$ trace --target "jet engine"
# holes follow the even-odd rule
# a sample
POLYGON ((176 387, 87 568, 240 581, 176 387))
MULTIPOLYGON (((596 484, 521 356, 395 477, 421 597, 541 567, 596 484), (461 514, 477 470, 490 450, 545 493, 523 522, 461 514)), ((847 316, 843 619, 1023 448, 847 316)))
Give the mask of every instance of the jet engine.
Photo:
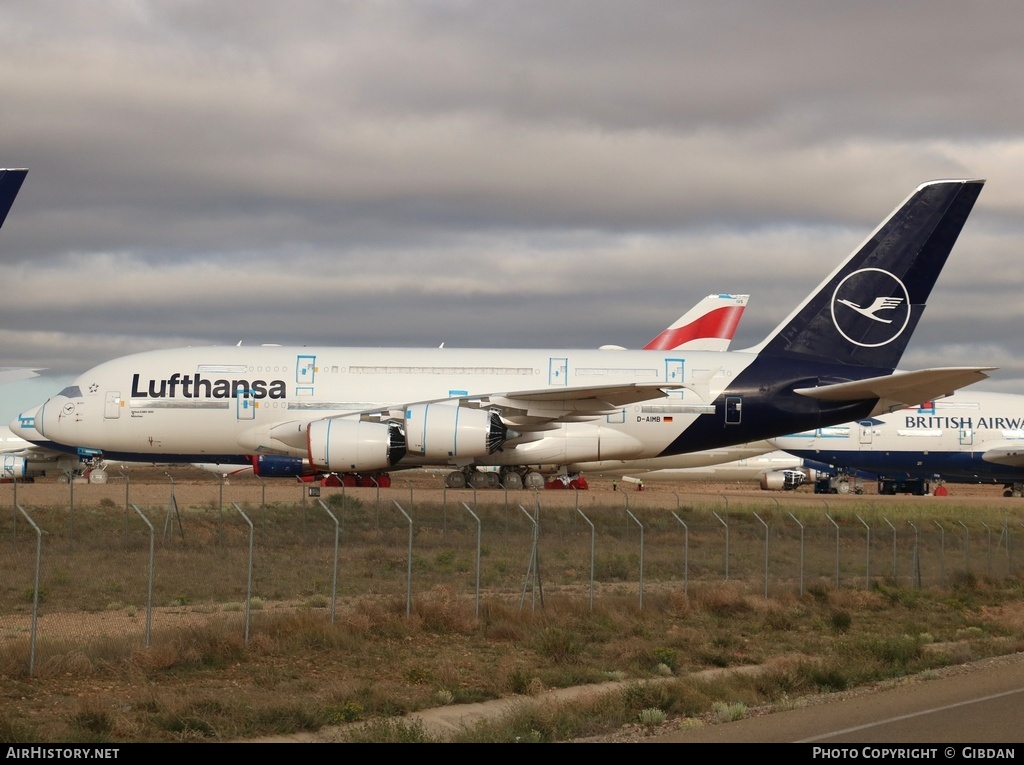
POLYGON ((265 477, 301 477, 307 475, 311 475, 315 472, 303 459, 299 458, 275 455, 258 455, 252 457, 253 471, 256 476, 265 477))
POLYGON ((425 457, 431 460, 445 460, 453 458, 477 458, 487 456, 497 451, 509 437, 509 430, 496 412, 463 407, 450 403, 418 403, 405 409, 405 431, 409 453, 425 457))
POLYGON ((793 490, 797 488, 805 482, 806 476, 803 471, 795 469, 785 469, 776 471, 768 471, 760 478, 760 486, 762 490, 773 491, 784 491, 793 490))
POLYGON ((406 440, 400 424, 396 422, 374 422, 343 418, 328 418, 309 423, 306 431, 309 459, 314 468, 332 472, 368 472, 390 468, 406 454, 406 440))
POLYGON ((8 479, 17 478, 24 478, 36 473, 30 473, 28 460, 22 456, 4 455, 0 455, 0 478, 8 479))

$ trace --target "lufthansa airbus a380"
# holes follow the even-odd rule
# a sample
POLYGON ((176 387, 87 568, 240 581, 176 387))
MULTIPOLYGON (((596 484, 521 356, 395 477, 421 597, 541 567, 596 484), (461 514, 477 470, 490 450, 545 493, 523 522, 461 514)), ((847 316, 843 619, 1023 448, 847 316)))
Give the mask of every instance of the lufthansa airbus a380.
POLYGON ((320 348, 279 346, 186 348, 137 354, 100 364, 34 411, 21 414, 11 427, 24 437, 121 460, 245 463, 252 455, 273 455, 337 473, 372 473, 425 465, 498 465, 507 469, 610 459, 640 459, 716 448, 860 419, 935 398, 986 377, 984 368, 945 368, 893 373, 923 312, 926 300, 984 184, 979 180, 947 180, 922 184, 758 346, 741 352, 659 351, 320 348))

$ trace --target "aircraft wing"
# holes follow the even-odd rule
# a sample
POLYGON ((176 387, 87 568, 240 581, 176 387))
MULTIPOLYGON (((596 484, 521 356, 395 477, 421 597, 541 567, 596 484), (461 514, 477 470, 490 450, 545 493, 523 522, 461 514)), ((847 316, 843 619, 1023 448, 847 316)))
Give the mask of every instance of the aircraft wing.
POLYGON ((410 402, 327 417, 317 420, 295 420, 255 428, 240 435, 238 443, 256 453, 278 449, 283 445, 291 449, 304 449, 307 441, 307 431, 320 423, 346 421, 384 422, 406 419, 409 411, 415 409, 417 418, 424 416, 426 408, 440 406, 448 409, 477 410, 480 417, 491 416, 486 410, 500 410, 500 419, 515 428, 507 433, 508 439, 522 441, 525 433, 536 433, 557 428, 562 423, 587 421, 613 412, 623 406, 636 402, 666 397, 668 390, 675 390, 686 386, 661 383, 638 383, 622 385, 571 387, 459 396, 435 400, 410 402))
POLYGON ((646 400, 665 397, 668 390, 676 390, 683 386, 660 383, 643 384, 639 383, 617 386, 594 386, 509 392, 468 398, 468 402, 479 401, 480 405, 496 406, 506 410, 520 410, 526 416, 536 416, 558 420, 576 415, 601 416, 612 412, 622 406, 646 400))
POLYGON ((38 474, 50 467, 58 466, 61 460, 69 459, 69 455, 59 451, 36 445, 15 435, 9 427, 0 426, 0 477, 20 477, 38 474))
POLYGON ((38 377, 39 375, 37 369, 8 367, 0 367, 0 384, 38 377))
POLYGON ((449 403, 474 408, 498 407, 504 419, 522 423, 533 420, 555 423, 574 421, 606 415, 623 406, 641 401, 665 397, 670 390, 677 390, 687 386, 662 383, 637 383, 612 386, 589 386, 507 392, 479 395, 467 395, 441 399, 411 402, 377 409, 351 413, 339 416, 373 420, 378 419, 401 418, 403 410, 409 406, 449 403))
POLYGON ((982 459, 986 462, 1015 468, 1024 467, 1024 440, 1020 439, 999 442, 986 450, 982 455, 982 459))
POLYGON ((877 398, 878 402, 870 416, 893 411, 949 395, 958 389, 985 379, 994 368, 949 367, 945 368, 934 368, 907 372, 897 371, 889 375, 810 388, 795 389, 795 393, 823 401, 841 402, 877 398))

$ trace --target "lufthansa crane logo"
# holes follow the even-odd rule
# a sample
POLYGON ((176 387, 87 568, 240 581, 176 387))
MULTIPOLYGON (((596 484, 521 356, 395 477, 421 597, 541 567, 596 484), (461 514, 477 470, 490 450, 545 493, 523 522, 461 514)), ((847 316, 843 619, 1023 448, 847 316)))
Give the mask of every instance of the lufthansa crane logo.
POLYGON ((847 340, 856 345, 869 348, 887 345, 900 336, 908 325, 911 313, 909 294, 903 282, 888 271, 876 268, 864 268, 850 274, 839 283, 832 297, 831 310, 833 322, 839 333, 847 340))

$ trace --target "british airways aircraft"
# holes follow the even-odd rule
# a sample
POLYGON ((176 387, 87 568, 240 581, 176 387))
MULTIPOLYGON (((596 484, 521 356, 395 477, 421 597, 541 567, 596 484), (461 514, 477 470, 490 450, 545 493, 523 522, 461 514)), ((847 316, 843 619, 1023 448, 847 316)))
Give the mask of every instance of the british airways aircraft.
POLYGON ((808 462, 822 463, 838 470, 873 474, 880 477, 882 490, 895 492, 901 483, 939 480, 950 483, 1003 484, 1005 496, 1024 497, 1024 395, 969 391, 888 414, 838 426, 822 427, 770 440, 779 448, 808 462))
POLYGON ((750 296, 720 293, 708 295, 644 346, 643 350, 666 351, 692 350, 723 351, 728 349, 750 296))
POLYGON ((342 473, 372 473, 417 466, 499 465, 509 469, 607 459, 643 459, 715 448, 866 418, 937 397, 984 378, 989 368, 961 367, 893 373, 925 308, 926 300, 984 185, 982 180, 948 180, 923 183, 759 345, 744 352, 456 349, 393 349, 274 346, 187 348, 136 354, 99 365, 32 412, 23 413, 11 427, 29 440, 41 439, 118 460, 245 463, 254 454, 309 461, 318 470, 342 473))

